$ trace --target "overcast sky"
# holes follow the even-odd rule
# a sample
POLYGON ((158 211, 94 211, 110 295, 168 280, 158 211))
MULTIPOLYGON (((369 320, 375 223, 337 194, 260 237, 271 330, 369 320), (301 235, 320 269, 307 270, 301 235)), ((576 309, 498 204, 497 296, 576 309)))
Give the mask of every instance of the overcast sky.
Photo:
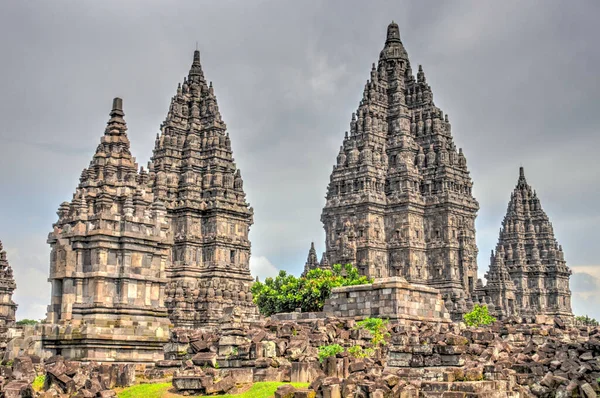
POLYGON ((133 152, 140 164, 145 166, 177 85, 188 72, 197 41, 206 78, 213 81, 222 115, 228 126, 237 165, 241 168, 249 201, 255 210, 255 223, 251 230, 253 273, 263 278, 283 269, 300 274, 311 240, 320 252, 324 250, 324 235, 320 217, 328 180, 352 112, 356 109, 371 68, 383 46, 388 22, 397 21, 413 67, 422 64, 437 105, 449 115, 456 145, 464 149, 481 209, 476 224, 480 275, 484 274, 521 164, 548 214, 572 270, 573 312, 600 318, 599 194, 600 100, 600 49, 598 45, 600 4, 597 0, 559 1, 315 1, 148 1, 1 1, 0 8, 0 234, 16 277, 17 318, 43 318, 49 299, 49 247, 45 241, 61 201, 70 200, 82 169, 87 166, 104 130, 113 97, 122 96, 133 152))

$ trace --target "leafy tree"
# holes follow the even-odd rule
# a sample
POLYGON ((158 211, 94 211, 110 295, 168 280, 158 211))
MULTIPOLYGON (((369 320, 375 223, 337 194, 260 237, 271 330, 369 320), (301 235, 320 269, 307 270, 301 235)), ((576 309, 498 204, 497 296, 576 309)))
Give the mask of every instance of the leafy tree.
POLYGON ((315 312, 322 311, 325 301, 330 295, 332 287, 349 286, 371 283, 370 279, 360 275, 357 269, 350 264, 343 267, 339 264, 335 264, 331 270, 318 268, 309 271, 305 277, 298 278, 282 270, 276 278, 266 278, 265 283, 255 282, 252 287, 253 300, 263 315, 268 316, 278 313, 287 312, 292 312, 299 308, 304 312, 315 312))
POLYGON ((332 345, 320 346, 318 349, 318 357, 320 362, 322 362, 326 359, 330 357, 334 357, 338 354, 344 352, 344 348, 338 344, 334 344, 332 345))
POLYGON ((34 325, 38 324, 38 321, 31 319, 23 319, 16 322, 16 325, 22 326, 29 325, 34 325))
POLYGON ((576 323, 585 326, 599 326, 599 322, 595 319, 594 318, 590 318, 587 314, 583 316, 577 316, 575 317, 576 323))
POLYGON ((472 311, 464 315, 463 318, 467 326, 473 326, 475 327, 488 325, 496 321, 496 318, 490 315, 489 315, 487 306, 483 305, 475 304, 475 305, 472 311))

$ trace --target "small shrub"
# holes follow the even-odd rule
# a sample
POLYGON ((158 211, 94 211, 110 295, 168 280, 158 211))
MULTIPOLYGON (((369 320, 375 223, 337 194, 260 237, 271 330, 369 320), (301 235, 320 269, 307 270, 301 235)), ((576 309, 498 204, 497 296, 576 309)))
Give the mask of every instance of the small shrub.
POLYGON ((39 375, 37 376, 36 376, 32 384, 32 387, 34 391, 41 391, 43 388, 45 381, 45 375, 39 375))
POLYGON ((364 348, 358 345, 354 345, 348 349, 348 353, 355 358, 359 358, 357 359, 363 358, 372 357, 375 353, 374 349, 370 348, 364 348))
POLYGON ((384 320, 380 318, 367 318, 363 320, 356 323, 355 329, 363 329, 367 330, 371 333, 372 337, 371 343, 377 348, 378 346, 387 344, 385 338, 390 336, 389 332, 387 332, 387 324, 389 323, 388 319, 384 320))
POLYGON ((490 315, 489 315, 487 306, 483 305, 476 304, 471 312, 468 313, 463 316, 464 321, 467 326, 474 327, 485 326, 494 323, 496 320, 496 318, 490 315))
POLYGON ((320 362, 323 362, 326 358, 333 357, 343 352, 344 352, 344 348, 342 347, 338 344, 334 344, 332 345, 320 346, 318 350, 318 357, 320 362))

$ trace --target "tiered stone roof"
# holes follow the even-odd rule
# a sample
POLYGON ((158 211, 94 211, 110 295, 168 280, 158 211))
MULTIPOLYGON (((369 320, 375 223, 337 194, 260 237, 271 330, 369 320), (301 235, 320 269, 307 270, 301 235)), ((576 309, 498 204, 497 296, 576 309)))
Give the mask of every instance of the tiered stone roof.
POLYGON ((511 196, 499 235, 496 251, 492 253, 490 269, 486 275, 487 280, 486 293, 494 298, 496 306, 501 306, 503 312, 508 314, 533 315, 539 314, 550 315, 571 315, 571 292, 569 288, 569 279, 571 272, 567 266, 562 248, 556 240, 552 224, 542 206, 537 194, 526 181, 523 167, 521 167, 517 184, 511 196), (510 294, 502 295, 495 293, 502 290, 515 293, 513 299, 510 294))
POLYGON ((168 337, 168 314, 164 304, 164 292, 167 281, 165 271, 172 238, 165 205, 153 195, 147 173, 137 171, 137 165, 130 151, 130 147, 121 99, 115 98, 105 132, 88 168, 84 169, 72 200, 61 204, 58 211, 58 220, 48 238, 51 249, 50 280, 52 284, 52 297, 47 316, 49 323, 69 326, 45 331, 44 342, 46 349, 59 351, 67 357, 88 360, 153 361, 162 357, 162 345, 168 337))
POLYGON ((172 265, 169 269, 171 281, 168 288, 166 301, 172 320, 176 326, 191 327, 218 323, 225 307, 237 305, 247 318, 257 315, 252 299, 250 287, 253 280, 249 269, 250 245, 248 237, 249 229, 253 222, 253 210, 246 201, 241 174, 234 161, 230 138, 221 116, 212 84, 205 80, 200 61, 200 51, 195 51, 190 71, 172 99, 167 116, 156 139, 153 156, 149 166, 155 195, 165 202, 172 220, 175 239, 173 248, 172 265))
POLYGON ((401 41, 398 25, 392 22, 388 27, 386 40, 377 65, 373 65, 356 113, 351 116, 350 131, 346 132, 327 190, 327 201, 321 217, 326 233, 326 249, 329 263, 353 263, 365 274, 373 277, 402 276, 413 282, 423 283, 442 289, 446 297, 457 301, 474 290, 474 282, 477 278, 477 251, 474 222, 479 206, 472 194, 472 183, 463 152, 454 143, 449 118, 434 104, 432 91, 421 65, 415 77, 406 51, 401 41))
POLYGON ((17 307, 12 298, 13 293, 16 288, 16 283, 13 275, 13 271, 7 259, 6 251, 4 251, 2 242, 0 240, 0 334, 3 334, 5 328, 14 326, 15 322, 15 315, 17 307))

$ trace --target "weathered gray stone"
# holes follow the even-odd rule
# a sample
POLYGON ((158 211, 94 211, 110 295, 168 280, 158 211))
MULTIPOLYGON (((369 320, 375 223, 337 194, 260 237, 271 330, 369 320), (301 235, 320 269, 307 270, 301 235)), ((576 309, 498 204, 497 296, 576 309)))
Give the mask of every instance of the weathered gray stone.
POLYGON ((121 98, 115 98, 105 132, 88 168, 83 171, 72 201, 61 203, 58 212, 58 220, 48 238, 51 249, 50 280, 52 284, 51 304, 47 308, 47 323, 61 325, 44 327, 43 344, 45 349, 60 353, 67 358, 91 361, 153 362, 163 358, 162 345, 168 341, 168 314, 164 304, 164 292, 167 281, 165 271, 172 236, 165 206, 148 188, 148 174, 140 171, 131 153, 121 98))

